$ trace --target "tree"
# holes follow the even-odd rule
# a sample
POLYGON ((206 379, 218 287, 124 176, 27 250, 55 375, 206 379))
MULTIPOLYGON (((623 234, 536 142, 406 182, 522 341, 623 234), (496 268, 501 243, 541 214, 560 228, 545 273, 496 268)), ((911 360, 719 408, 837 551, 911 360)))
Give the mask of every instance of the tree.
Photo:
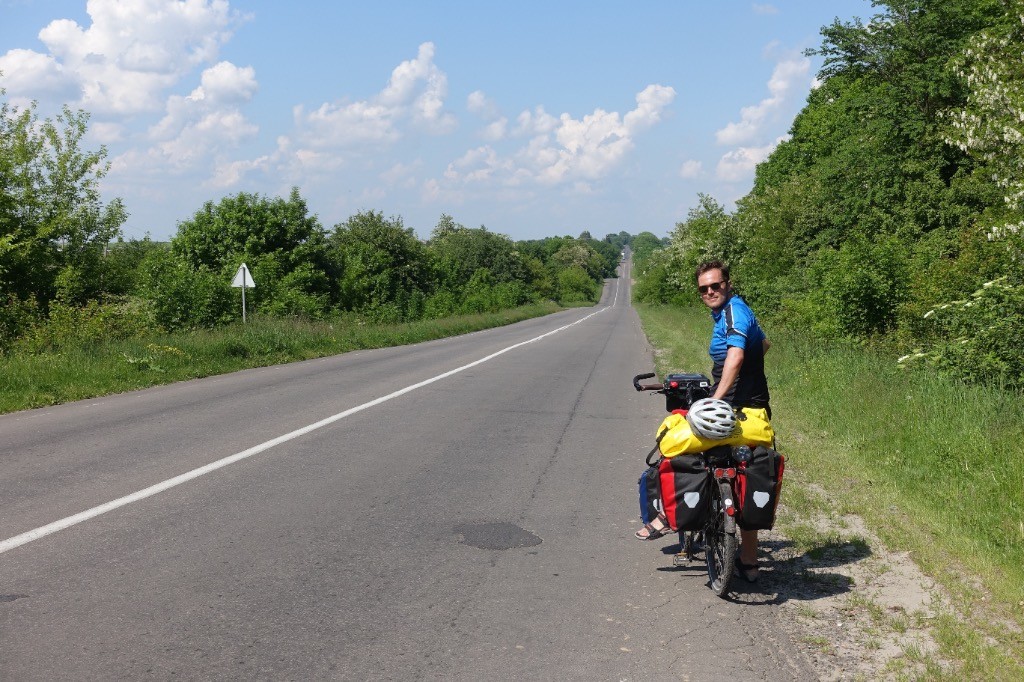
POLYGON ((228 280, 243 262, 248 265, 258 283, 253 298, 258 310, 273 314, 296 314, 318 317, 327 313, 337 292, 334 283, 338 275, 338 264, 331 260, 324 231, 315 215, 311 216, 297 188, 293 188, 287 200, 243 192, 223 199, 217 203, 208 200, 192 218, 181 223, 172 242, 173 253, 195 271, 206 270, 228 280))
POLYGON ((640 233, 632 238, 630 244, 634 261, 642 261, 650 256, 654 251, 663 247, 666 244, 653 233, 645 231, 640 233))
POLYGON ((525 281, 527 275, 522 254, 518 250, 515 243, 506 236, 490 232, 483 226, 474 230, 455 223, 450 216, 443 215, 427 245, 439 287, 456 293, 462 290, 476 271, 485 267, 494 282, 525 281))
POLYGON ((396 321, 410 317, 409 302, 422 297, 428 289, 428 264, 424 246, 416 237, 412 229, 404 227, 401 218, 385 219, 380 212, 368 211, 356 214, 343 223, 336 225, 330 237, 331 247, 335 251, 337 260, 343 264, 343 272, 340 282, 340 304, 344 309, 364 312, 383 320, 396 321))
POLYGON ((80 303, 99 294, 104 250, 108 242, 118 236, 127 214, 120 200, 115 199, 104 205, 100 198, 99 183, 109 168, 104 146, 95 151, 84 150, 81 145, 88 128, 88 114, 65 107, 55 119, 38 120, 35 103, 24 109, 12 107, 5 100, 0 106, 0 288, 20 300, 34 299, 44 306, 57 297, 69 303, 80 303))
POLYGON ((951 125, 946 132, 946 140, 974 158, 994 180, 1003 193, 1005 212, 1001 212, 988 234, 990 239, 1007 241, 1018 258, 1024 257, 1024 153, 1024 68, 1020 56, 1024 40, 1024 2, 1013 0, 1008 3, 1008 9, 1004 21, 973 36, 965 50, 953 60, 954 71, 969 85, 965 106, 950 111, 947 116, 951 125))

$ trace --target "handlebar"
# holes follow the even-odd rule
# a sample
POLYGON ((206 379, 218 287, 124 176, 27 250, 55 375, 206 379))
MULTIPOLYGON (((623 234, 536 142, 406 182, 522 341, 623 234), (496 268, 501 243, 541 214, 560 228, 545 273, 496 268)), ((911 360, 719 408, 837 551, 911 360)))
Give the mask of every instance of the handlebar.
POLYGON ((652 384, 647 384, 641 385, 638 381, 655 377, 656 377, 656 373, 645 373, 634 376, 633 381, 633 385, 637 391, 643 391, 647 390, 652 391, 663 391, 665 387, 662 383, 652 384))

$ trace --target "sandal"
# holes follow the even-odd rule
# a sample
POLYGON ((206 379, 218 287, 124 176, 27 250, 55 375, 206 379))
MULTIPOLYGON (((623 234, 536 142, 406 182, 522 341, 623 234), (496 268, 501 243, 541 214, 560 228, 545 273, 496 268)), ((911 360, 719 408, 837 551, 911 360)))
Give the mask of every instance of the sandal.
POLYGON ((673 532, 667 521, 667 519, 663 513, 657 516, 651 523, 644 524, 643 528, 634 533, 636 538, 643 541, 654 540, 673 532), (661 523, 661 526, 654 526, 655 522, 661 523))
POLYGON ((735 561, 735 566, 740 572, 743 578, 749 583, 757 583, 759 576, 759 567, 757 563, 751 564, 746 564, 742 562, 739 556, 736 556, 735 561), (751 576, 752 571, 755 573, 751 576))

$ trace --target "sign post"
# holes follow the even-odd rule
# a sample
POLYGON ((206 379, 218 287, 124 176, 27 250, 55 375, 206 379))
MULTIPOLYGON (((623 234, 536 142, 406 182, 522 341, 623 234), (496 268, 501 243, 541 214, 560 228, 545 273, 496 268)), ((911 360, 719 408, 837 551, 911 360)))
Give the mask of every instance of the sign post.
POLYGON ((246 302, 245 300, 247 288, 255 288, 255 284, 250 272, 245 263, 242 263, 235 275, 231 284, 232 287, 240 287, 242 290, 242 309, 243 323, 246 323, 246 302))

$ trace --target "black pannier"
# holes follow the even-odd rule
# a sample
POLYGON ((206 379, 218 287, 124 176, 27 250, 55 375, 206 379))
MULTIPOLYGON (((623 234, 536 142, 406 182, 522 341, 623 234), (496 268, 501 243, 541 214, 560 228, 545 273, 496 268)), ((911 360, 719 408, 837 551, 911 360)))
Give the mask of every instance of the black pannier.
POLYGON ((736 482, 736 491, 740 504, 739 524, 742 529, 749 530, 771 529, 773 527, 784 468, 784 457, 775 450, 759 445, 753 451, 749 462, 740 465, 736 482))

